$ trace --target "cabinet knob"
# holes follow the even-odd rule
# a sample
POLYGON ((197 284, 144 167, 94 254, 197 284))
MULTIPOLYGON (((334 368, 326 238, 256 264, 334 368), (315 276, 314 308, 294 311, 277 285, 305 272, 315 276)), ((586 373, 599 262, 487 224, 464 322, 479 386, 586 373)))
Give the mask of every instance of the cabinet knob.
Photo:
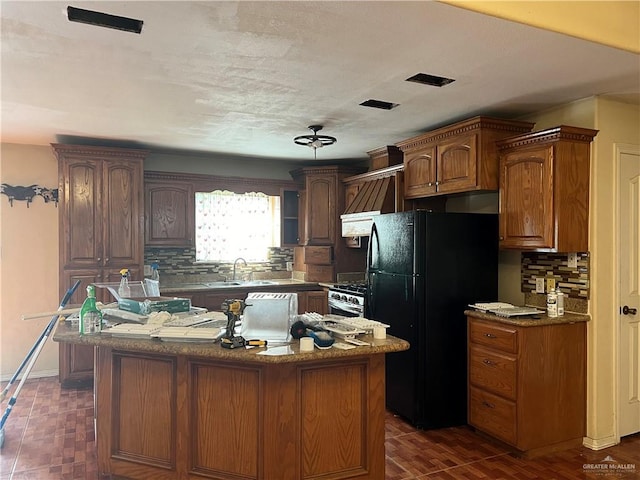
POLYGON ((483 362, 486 365, 491 366, 495 365, 495 363, 488 359, 484 359, 483 362))
POLYGON ((497 338, 496 335, 489 333, 485 333, 484 336, 488 338, 497 338))
POLYGON ((441 182, 440 181, 436 181, 435 184, 437 186, 441 184, 441 182))

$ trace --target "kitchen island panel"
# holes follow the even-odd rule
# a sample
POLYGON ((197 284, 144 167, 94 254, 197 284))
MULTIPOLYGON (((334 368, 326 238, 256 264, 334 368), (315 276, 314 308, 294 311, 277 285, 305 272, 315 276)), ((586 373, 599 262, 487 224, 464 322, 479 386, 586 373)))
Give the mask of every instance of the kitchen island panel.
POLYGON ((154 357, 132 354, 128 352, 114 352, 113 363, 114 388, 112 394, 112 402, 115 407, 112 422, 113 433, 111 448, 113 457, 129 461, 146 463, 168 468, 175 467, 175 456, 171 448, 176 427, 173 415, 176 391, 176 365, 175 358, 167 357, 154 357), (142 437, 138 432, 146 432, 142 437))
POLYGON ((302 369, 301 374, 302 443, 303 471, 302 478, 311 478, 339 471, 352 470, 361 470, 363 474, 367 468, 367 460, 366 429, 367 421, 365 397, 362 386, 366 384, 366 364, 353 364, 330 368, 324 367, 302 369))
POLYGON ((191 401, 189 420, 189 441, 193 464, 188 467, 191 474, 200 474, 214 478, 256 478, 259 456, 258 452, 259 420, 261 416, 261 368, 235 366, 228 364, 218 365, 198 361, 190 363, 190 372, 188 390, 191 401))

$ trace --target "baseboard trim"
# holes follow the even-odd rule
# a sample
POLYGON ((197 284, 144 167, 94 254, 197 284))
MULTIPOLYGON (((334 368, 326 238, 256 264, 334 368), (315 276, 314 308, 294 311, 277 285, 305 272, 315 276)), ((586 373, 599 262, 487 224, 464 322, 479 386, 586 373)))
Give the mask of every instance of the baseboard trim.
MULTIPOLYGON (((53 377, 59 375, 59 369, 53 370, 47 370, 33 371, 29 373, 29 378, 36 378, 53 377)), ((0 376, 0 380, 4 382, 8 381, 12 378, 13 374, 9 374, 0 376)), ((22 373, 16 380, 16 383, 20 381, 23 375, 22 373)))
POLYGON ((609 437, 600 438, 596 439, 588 437, 584 437, 583 441, 583 445, 588 448, 595 451, 604 449, 619 444, 619 439, 614 436, 607 436, 609 437))

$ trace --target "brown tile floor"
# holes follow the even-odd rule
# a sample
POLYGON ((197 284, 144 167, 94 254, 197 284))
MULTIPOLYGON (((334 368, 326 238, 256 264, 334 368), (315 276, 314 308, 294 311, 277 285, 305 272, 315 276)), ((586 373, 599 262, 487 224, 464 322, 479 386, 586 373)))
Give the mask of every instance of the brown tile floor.
MULTIPOLYGON (((577 448, 531 460, 523 460, 510 455, 507 451, 466 427, 426 431, 416 430, 388 412, 386 424, 386 480, 423 480, 440 479, 483 480, 515 479, 566 480, 615 478, 619 480, 640 480, 640 433, 626 438, 621 444, 601 451, 577 448), (635 465, 634 471, 591 472, 584 465, 635 465)), ((5 442, 0 454, 0 480, 47 480, 76 479, 97 480, 93 422, 93 395, 90 389, 60 389, 56 378, 27 380, 5 426, 5 442)), ((2 404, 3 413, 7 401, 2 404)))

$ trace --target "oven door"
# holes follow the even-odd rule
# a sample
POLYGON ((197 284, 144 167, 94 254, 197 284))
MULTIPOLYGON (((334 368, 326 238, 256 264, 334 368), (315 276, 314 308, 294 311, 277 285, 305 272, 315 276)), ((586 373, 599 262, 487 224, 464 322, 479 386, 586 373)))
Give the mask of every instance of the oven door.
POLYGON ((363 306, 343 301, 337 299, 331 298, 331 295, 329 295, 328 305, 330 314, 338 315, 346 317, 362 317, 364 312, 363 306))

